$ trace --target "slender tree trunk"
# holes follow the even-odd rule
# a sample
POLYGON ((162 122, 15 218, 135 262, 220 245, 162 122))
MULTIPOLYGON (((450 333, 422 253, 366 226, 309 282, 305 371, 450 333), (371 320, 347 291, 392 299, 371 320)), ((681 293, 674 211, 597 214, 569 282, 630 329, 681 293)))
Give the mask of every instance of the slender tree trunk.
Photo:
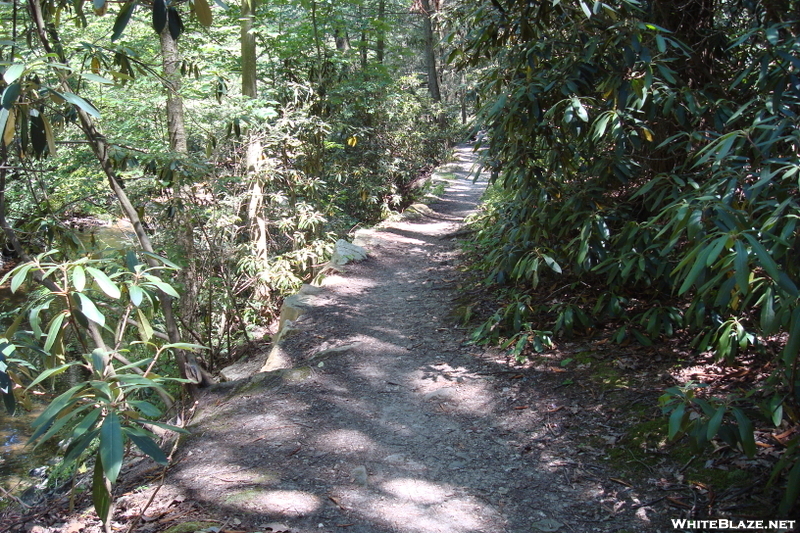
POLYGON ((385 51, 385 31, 384 26, 386 14, 386 4, 385 0, 380 0, 378 7, 378 16, 379 26, 376 45, 376 59, 381 65, 384 61, 385 51))
POLYGON ((253 31, 254 15, 257 4, 257 0, 242 0, 241 5, 241 50, 242 72, 242 95, 257 98, 257 89, 256 40, 253 31))
POLYGON ((423 27, 425 46, 425 56, 429 91, 432 99, 436 102, 441 102, 441 96, 436 59, 436 45, 434 36, 433 19, 434 12, 432 8, 430 0, 420 0, 420 4, 423 12, 423 27))
POLYGON ((366 24, 364 20, 363 4, 359 6, 358 15, 359 23, 361 24, 362 28, 360 35, 359 47, 361 68, 363 71, 367 69, 368 59, 366 24))
POLYGON ((171 37, 168 26, 160 33, 160 41, 165 82, 167 93, 167 120, 170 150, 183 154, 188 153, 188 149, 184 118, 183 103, 179 93, 181 86, 181 78, 179 70, 180 58, 177 42, 171 37))

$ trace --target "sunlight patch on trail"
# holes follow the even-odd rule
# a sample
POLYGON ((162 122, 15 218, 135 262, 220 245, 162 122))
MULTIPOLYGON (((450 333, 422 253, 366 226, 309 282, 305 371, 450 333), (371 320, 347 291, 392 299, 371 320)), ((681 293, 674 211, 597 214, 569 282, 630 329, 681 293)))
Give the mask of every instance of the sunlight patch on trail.
POLYGON ((373 439, 362 432, 357 430, 340 429, 322 433, 315 440, 315 447, 327 451, 337 453, 370 452, 375 450, 377 446, 373 439))
POLYGON ((283 490, 265 491, 249 489, 235 492, 225 497, 224 502, 232 507, 245 511, 256 511, 261 514, 270 515, 279 515, 293 517, 305 516, 316 512, 322 505, 321 498, 308 492, 293 490, 283 490))
POLYGON ((422 481, 404 479, 384 484, 387 493, 374 492, 366 493, 362 491, 351 489, 342 490, 338 495, 342 504, 353 512, 372 522, 388 525, 395 531, 413 533, 461 533, 494 531, 491 520, 487 520, 487 516, 496 514, 490 507, 473 498, 455 495, 450 487, 422 481), (422 484, 417 486, 428 492, 428 496, 413 494, 409 490, 411 480, 422 484))

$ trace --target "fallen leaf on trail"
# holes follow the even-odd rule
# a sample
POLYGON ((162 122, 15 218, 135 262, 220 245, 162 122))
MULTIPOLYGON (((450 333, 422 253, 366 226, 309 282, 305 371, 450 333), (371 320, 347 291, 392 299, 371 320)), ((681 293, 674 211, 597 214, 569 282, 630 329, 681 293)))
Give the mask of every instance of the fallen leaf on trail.
POLYGON ((522 410, 527 409, 530 407, 526 405, 524 406, 517 406, 513 408, 516 410, 522 410))

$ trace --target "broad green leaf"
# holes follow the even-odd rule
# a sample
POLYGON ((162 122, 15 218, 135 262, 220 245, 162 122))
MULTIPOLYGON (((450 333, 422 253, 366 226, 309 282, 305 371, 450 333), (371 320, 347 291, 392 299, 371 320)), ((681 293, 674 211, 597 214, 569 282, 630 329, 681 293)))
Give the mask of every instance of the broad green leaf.
POLYGON ((19 63, 14 63, 8 67, 3 75, 3 80, 9 85, 15 82, 24 72, 27 67, 23 64, 19 63))
POLYGON ((144 296, 144 292, 139 286, 131 284, 132 285, 128 285, 128 290, 131 301, 135 307, 139 307, 143 300, 144 296))
POLYGON ((28 272, 35 266, 33 263, 27 263, 20 266, 12 277, 10 287, 12 293, 16 293, 16 292, 25 281, 27 277, 28 272))
POLYGON ((768 403, 770 417, 775 427, 779 427, 783 419, 783 399, 779 396, 774 396, 768 403))
MULTIPOLYGON (((97 428, 80 434, 73 432, 73 439, 72 443, 68 445, 63 461, 66 464, 70 464, 78 459, 90 446, 97 437, 101 429, 97 428)), ((95 409, 99 414, 100 409, 95 409)), ((86 422, 86 418, 82 423, 86 422)))
POLYGON ((94 408, 73 428, 72 437, 75 439, 83 435, 92 429, 97 420, 102 413, 102 409, 94 405, 94 408))
POLYGON ((679 290, 678 295, 682 294, 689 290, 706 267, 706 259, 711 250, 711 247, 704 247, 698 255, 692 268, 685 279, 679 290))
POLYGON ((737 239, 734 244, 734 249, 735 253, 734 260, 734 266, 736 279, 739 286, 739 291, 744 295, 748 294, 749 290, 749 283, 750 271, 748 263, 748 253, 743 243, 737 239))
POLYGON ((756 237, 749 233, 743 233, 744 237, 749 241, 753 250, 758 257, 760 265, 764 268, 773 280, 778 280, 780 277, 780 271, 777 264, 766 249, 756 237))
POLYGON ((54 422, 46 432, 38 438, 38 441, 34 449, 38 448, 38 446, 47 441, 58 433, 76 416, 89 409, 94 409, 94 406, 89 403, 56 418, 54 422))
POLYGON ((678 435, 681 430, 683 423, 684 416, 686 412, 686 405, 681 402, 672 412, 669 418, 669 431, 668 435, 670 440, 674 439, 678 435))
POLYGON ((136 310, 138 319, 139 328, 139 332, 140 336, 144 342, 148 342, 153 336, 154 332, 152 327, 149 321, 144 313, 141 309, 137 308, 136 310))
POLYGON ((95 465, 92 482, 92 498, 96 513, 104 524, 108 523, 111 518, 111 483, 104 474, 106 470, 102 458, 102 448, 96 456, 95 465))
POLYGON ((105 371, 106 363, 108 359, 108 354, 103 350, 99 348, 93 350, 91 356, 93 370, 98 373, 101 377, 105 371))
POLYGON ((160 410, 155 406, 151 403, 146 401, 140 400, 132 400, 128 402, 134 407, 140 411, 147 417, 156 418, 162 415, 160 410))
MULTIPOLYGON (((151 283, 163 292, 172 297, 179 298, 179 294, 177 292, 172 286, 166 283, 155 278, 150 280, 150 284, 151 283)), ((148 278, 153 278, 152 276, 148 276, 148 278)))
POLYGON ((88 267, 87 265, 86 269, 89 274, 93 277, 103 292, 110 297, 115 299, 119 299, 121 295, 119 287, 102 271, 93 267, 88 267))
POLYGON ((159 464, 164 465, 168 465, 168 459, 164 453, 153 440, 149 437, 138 434, 132 431, 127 431, 128 428, 126 428, 127 435, 140 450, 159 464))
POLYGON ((52 91, 68 102, 76 106, 94 118, 100 118, 100 113, 97 109, 82 98, 75 94, 66 92, 62 93, 56 91, 52 91))
POLYGON ((161 34, 167 24, 167 9, 165 0, 153 0, 152 17, 152 26, 157 34, 161 34))
POLYGON ((706 437, 710 442, 717 434, 723 420, 724 415, 727 410, 725 406, 721 406, 717 408, 715 414, 711 418, 708 425, 706 437))
POLYGON ((81 292, 84 290, 86 282, 86 277, 84 268, 79 265, 74 267, 72 273, 72 277, 73 285, 76 291, 81 292))
POLYGON ((800 307, 795 307, 792 311, 788 330, 789 332, 789 336, 783 350, 782 359, 786 368, 791 369, 795 364, 798 357, 800 357, 800 307))
POLYGON ((761 301, 761 309, 760 324, 764 333, 768 335, 774 334, 777 330, 779 323, 778 323, 774 306, 774 291, 772 287, 768 287, 765 292, 761 301))
POLYGON ((156 260, 162 263, 166 266, 172 268, 176 270, 180 270, 180 267, 175 263, 157 254, 152 253, 144 251, 142 251, 141 254, 156 260))
POLYGON ((115 41, 121 37, 130 20, 133 13, 138 4, 138 0, 134 0, 126 3, 121 9, 115 21, 113 28, 111 40, 115 41))
MULTIPOLYGON (((21 83, 11 83, 3 92, 1 101, 3 109, 7 111, 5 118, 2 122, 2 126, 4 126, 9 117, 8 112, 14 105, 17 101, 18 98, 21 93, 21 83)), ((0 131, 4 131, 3 127, 0 131)))
POLYGON ((735 417, 738 423, 738 429, 740 441, 743 450, 747 456, 751 458, 755 456, 756 452, 756 446, 754 438, 754 430, 752 422, 749 419, 739 408, 732 408, 731 410, 735 417))
POLYGON ((63 365, 45 370, 38 375, 25 389, 28 390, 46 379, 60 374, 66 371, 69 367, 81 364, 77 361, 73 361, 63 365))
POLYGON ((68 311, 64 311, 55 316, 50 323, 44 347, 45 352, 51 352, 54 345, 60 335, 62 326, 66 318, 69 314, 68 311))
POLYGON ((80 305, 81 310, 86 317, 101 326, 105 326, 105 317, 97 308, 93 302, 83 293, 76 293, 80 301, 81 307, 80 305))
POLYGON ((104 474, 111 484, 115 483, 123 462, 124 447, 123 436, 119 419, 116 411, 111 410, 107 415, 100 429, 100 445, 99 454, 102 459, 104 474))

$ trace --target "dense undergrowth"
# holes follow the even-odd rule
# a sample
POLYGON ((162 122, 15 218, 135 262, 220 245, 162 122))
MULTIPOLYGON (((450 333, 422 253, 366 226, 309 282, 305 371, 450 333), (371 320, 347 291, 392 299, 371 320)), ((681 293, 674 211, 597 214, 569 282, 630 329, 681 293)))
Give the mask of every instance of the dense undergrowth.
POLYGON ((676 335, 688 335, 696 352, 711 351, 721 365, 746 367, 759 360, 768 377, 720 396, 708 395, 702 383, 668 389, 662 398, 670 438, 686 437, 694 447, 728 446, 752 457, 758 452, 753 426, 783 435, 778 444, 784 452, 769 481, 786 487, 779 513, 788 514, 800 493, 800 466, 796 433, 800 403, 800 317, 797 251, 798 129, 797 22, 792 17, 795 2, 722 2, 695 0, 680 5, 664 2, 481 2, 463 9, 464 31, 454 35, 452 59, 466 69, 479 70, 478 91, 486 99, 478 120, 486 130, 486 166, 492 173, 492 187, 483 213, 476 219, 478 264, 503 301, 501 308, 475 333, 479 340, 501 342, 520 358, 546 349, 563 336, 602 334, 619 343, 652 344, 676 335))

